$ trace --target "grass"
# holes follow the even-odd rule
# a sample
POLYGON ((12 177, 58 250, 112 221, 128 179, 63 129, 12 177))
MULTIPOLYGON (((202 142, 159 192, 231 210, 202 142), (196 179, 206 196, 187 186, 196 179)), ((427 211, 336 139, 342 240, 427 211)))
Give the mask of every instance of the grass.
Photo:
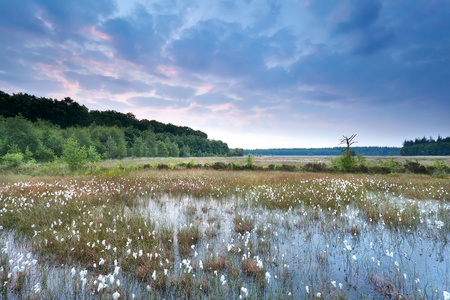
POLYGON ((435 275, 450 273, 450 262, 445 254, 449 251, 450 180, 415 174, 378 175, 249 171, 222 171, 199 169, 175 170, 131 168, 128 172, 78 175, 35 177, 27 175, 7 174, 0 179, 0 224, 2 231, 0 242, 3 250, 0 255, 2 294, 4 298, 49 298, 54 291, 68 298, 111 298, 115 292, 123 298, 185 298, 196 297, 226 299, 231 298, 317 298, 325 298, 386 297, 441 298, 449 285, 449 280, 435 275), (34 265, 17 256, 17 244, 25 246, 37 261, 34 265), (52 276, 57 268, 61 272, 57 279, 52 276), (10 233, 15 239, 5 239, 10 233))

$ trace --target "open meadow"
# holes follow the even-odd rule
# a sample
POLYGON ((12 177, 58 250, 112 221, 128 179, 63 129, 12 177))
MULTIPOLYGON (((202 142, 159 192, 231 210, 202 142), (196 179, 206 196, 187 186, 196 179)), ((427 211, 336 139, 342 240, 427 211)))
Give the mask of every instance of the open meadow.
MULTIPOLYGON (((244 158, 142 159, 100 162, 95 171, 83 173, 50 172, 51 166, 35 165, 23 172, 19 170, 4 172, 0 175, 0 295, 6 299, 285 299, 450 299, 450 178, 408 173, 377 174, 318 172, 277 170, 275 166, 292 165, 300 168, 308 163, 328 163, 328 157, 253 157, 253 164, 262 168, 234 170, 194 167, 198 163, 212 165, 218 162, 235 165, 246 165, 244 158), (175 167, 192 163, 192 168, 175 167), (38 168, 48 168, 39 175, 38 168)), ((421 158, 422 165, 432 165, 435 158, 421 158)))

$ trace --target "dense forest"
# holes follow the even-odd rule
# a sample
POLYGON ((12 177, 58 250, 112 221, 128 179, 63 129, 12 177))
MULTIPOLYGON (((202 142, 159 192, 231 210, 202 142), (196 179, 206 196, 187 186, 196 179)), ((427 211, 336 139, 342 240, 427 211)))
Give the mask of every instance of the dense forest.
POLYGON ((450 137, 443 138, 439 135, 436 140, 431 137, 428 140, 425 136, 421 139, 416 138, 415 140, 405 140, 402 148, 399 155, 409 156, 424 155, 437 155, 443 156, 450 155, 450 137))
MULTIPOLYGON (((280 149, 263 149, 245 150, 245 154, 261 155, 276 156, 334 156, 339 155, 343 152, 345 148, 341 147, 335 147, 333 148, 294 148, 288 149, 284 148, 280 149)), ((352 150, 357 154, 368 156, 379 156, 400 155, 400 148, 396 147, 377 147, 352 147, 352 150)))
POLYGON ((69 138, 73 138, 80 146, 97 152, 103 158, 122 158, 127 156, 140 157, 146 156, 151 157, 228 156, 230 152, 227 144, 221 141, 209 140, 206 133, 186 127, 146 120, 139 120, 131 113, 126 114, 114 111, 90 111, 84 106, 67 97, 62 100, 43 98, 21 93, 10 95, 0 90, 0 156, 10 153, 21 153, 28 157, 38 160, 49 160, 62 155, 65 144, 69 138))

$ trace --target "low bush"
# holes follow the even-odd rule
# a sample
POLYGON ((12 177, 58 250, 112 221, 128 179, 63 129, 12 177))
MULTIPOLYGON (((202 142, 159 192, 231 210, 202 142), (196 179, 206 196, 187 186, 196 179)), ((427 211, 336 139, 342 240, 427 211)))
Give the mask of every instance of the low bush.
POLYGON ((373 174, 387 174, 391 173, 390 169, 387 168, 382 166, 376 165, 368 167, 368 173, 373 174))
POLYGON ((16 168, 20 166, 24 161, 24 156, 22 153, 18 152, 19 153, 8 153, 3 156, 2 159, 3 164, 8 168, 16 168))
POLYGON ((186 167, 189 168, 194 168, 195 167, 195 163, 194 160, 190 160, 190 162, 188 163, 186 167))
POLYGON ((291 172, 296 171, 296 167, 293 165, 288 165, 284 164, 278 169, 284 171, 289 171, 291 172))
POLYGON ((388 169, 390 173, 402 173, 404 172, 404 168, 401 163, 394 159, 395 158, 389 158, 391 159, 387 159, 381 162, 381 167, 388 169))
POLYGON ((230 164, 227 164, 223 162, 217 162, 212 165, 212 166, 213 169, 218 170, 225 170, 230 169, 230 164))
POLYGON ((358 170, 358 166, 357 159, 353 156, 351 151, 345 151, 343 154, 333 159, 331 159, 331 167, 340 171, 341 172, 354 172, 358 170))
POLYGON ((450 167, 443 161, 439 160, 435 160, 433 164, 434 171, 433 169, 432 175, 439 177, 443 177, 450 176, 450 167))
POLYGON ((324 163, 308 163, 303 166, 303 170, 313 172, 322 172, 326 170, 327 168, 326 164, 324 163))
POLYGON ((427 172, 427 170, 425 166, 417 162, 408 161, 404 166, 406 172, 417 174, 426 174, 427 172))

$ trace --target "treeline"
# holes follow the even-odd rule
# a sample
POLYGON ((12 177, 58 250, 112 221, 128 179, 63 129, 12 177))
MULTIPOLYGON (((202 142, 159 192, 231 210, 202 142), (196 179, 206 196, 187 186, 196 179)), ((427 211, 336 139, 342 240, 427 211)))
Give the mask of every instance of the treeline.
MULTIPOLYGON (((332 148, 293 148, 289 149, 285 148, 275 149, 261 149, 245 150, 245 155, 250 154, 256 155, 279 156, 336 156, 342 154, 345 148, 341 147, 334 147, 332 148)), ((400 155, 400 148, 396 147, 379 147, 374 146, 370 147, 352 147, 352 150, 357 154, 368 156, 393 156, 400 155)))
POLYGON ((425 155, 430 155, 443 156, 450 155, 450 137, 443 138, 439 135, 436 140, 431 137, 428 140, 426 137, 420 138, 422 139, 417 138, 413 141, 414 140, 405 140, 401 149, 400 155, 408 156, 425 155))
POLYGON ((161 123, 156 121, 139 120, 131 113, 125 114, 113 111, 91 111, 69 98, 60 101, 23 94, 15 94, 11 96, 0 91, 0 156, 10 153, 20 153, 37 160, 49 160, 62 155, 65 143, 71 136, 82 147, 94 149, 103 158, 122 158, 127 156, 140 157, 152 157, 227 156, 229 152, 228 145, 221 141, 209 140, 205 133, 190 128, 161 123))

